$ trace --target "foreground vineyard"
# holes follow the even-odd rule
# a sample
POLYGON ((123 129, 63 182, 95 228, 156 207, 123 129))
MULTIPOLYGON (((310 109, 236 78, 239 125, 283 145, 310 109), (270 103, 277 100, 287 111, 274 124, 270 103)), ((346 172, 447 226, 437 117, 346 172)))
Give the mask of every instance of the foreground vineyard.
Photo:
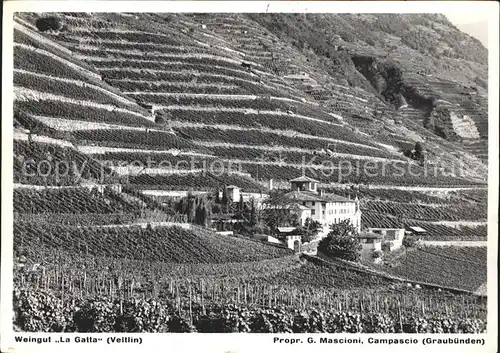
POLYGON ((14 293, 14 304, 15 314, 14 325, 15 329, 24 331, 77 332, 189 332, 219 333, 226 332, 295 333, 308 332, 349 333, 484 333, 486 329, 485 321, 478 318, 465 317, 457 318, 456 314, 429 313, 397 315, 383 314, 376 311, 338 311, 319 309, 292 310, 285 307, 277 306, 234 304, 215 305, 201 303, 190 303, 189 307, 180 307, 174 299, 164 301, 137 299, 120 300, 92 299, 84 300, 64 301, 45 293, 17 289, 14 293), (39 316, 42 311, 48 315, 39 316))
MULTIPOLYGON (((107 261, 111 271, 106 273, 99 272, 106 260, 91 257, 70 263, 61 261, 62 254, 41 253, 38 249, 34 251, 45 260, 45 268, 32 270, 28 264, 16 268, 14 301, 16 317, 14 323, 21 330, 104 332, 114 330, 121 332, 392 332, 472 333, 483 332, 486 326, 486 300, 482 298, 432 289, 409 289, 399 282, 353 269, 341 267, 319 260, 293 260, 283 263, 284 258, 271 260, 252 268, 253 264, 224 264, 211 268, 197 265, 182 269, 172 264, 138 261, 125 263, 120 260, 107 261), (36 313, 42 309, 52 314, 42 318, 36 313)), ((29 255, 36 260, 37 256, 29 255)))

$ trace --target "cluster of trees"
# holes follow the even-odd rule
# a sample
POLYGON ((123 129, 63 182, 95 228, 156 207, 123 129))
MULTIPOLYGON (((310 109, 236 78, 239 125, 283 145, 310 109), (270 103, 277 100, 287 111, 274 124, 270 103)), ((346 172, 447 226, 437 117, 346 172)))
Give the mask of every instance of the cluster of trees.
POLYGON ((315 238, 319 232, 321 230, 322 226, 320 222, 312 219, 311 218, 307 218, 303 225, 300 225, 294 229, 291 234, 294 235, 300 235, 301 237, 301 241, 302 243, 306 243, 310 242, 315 239, 315 238))
POLYGON ((263 202, 262 219, 265 224, 270 228, 271 232, 276 232, 278 227, 290 226, 297 227, 299 226, 299 221, 297 215, 289 211, 291 206, 291 205, 283 190, 273 190, 269 192, 269 197, 263 202))
POLYGON ((38 30, 42 32, 48 31, 50 30, 55 31, 59 31, 63 29, 64 25, 64 24, 61 19, 55 16, 46 16, 48 17, 43 17, 36 20, 35 24, 38 30))
POLYGON ((176 206, 176 211, 182 214, 187 215, 187 222, 195 224, 205 227, 209 227, 211 223, 212 215, 212 206, 210 200, 204 195, 196 196, 190 193, 188 195, 180 200, 179 201, 176 206))
POLYGON ((257 233, 267 233, 268 231, 265 226, 261 224, 254 200, 250 200, 246 202, 241 197, 238 202, 233 202, 229 197, 226 189, 224 188, 221 193, 218 188, 213 194, 195 195, 190 191, 186 197, 179 200, 174 207, 177 212, 187 216, 187 222, 210 228, 213 220, 217 229, 222 230, 229 228, 242 234, 249 235, 257 233), (238 220, 234 224, 230 224, 228 220, 238 220))

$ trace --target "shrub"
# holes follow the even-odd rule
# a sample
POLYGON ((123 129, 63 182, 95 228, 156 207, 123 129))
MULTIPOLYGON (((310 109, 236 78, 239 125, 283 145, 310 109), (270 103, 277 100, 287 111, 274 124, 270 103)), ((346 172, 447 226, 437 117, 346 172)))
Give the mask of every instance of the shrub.
POLYGON ((405 235, 402 242, 402 245, 407 248, 411 248, 416 246, 418 240, 415 236, 411 236, 405 235))
POLYGON ((307 218, 305 222, 304 226, 299 226, 293 230, 291 234, 296 235, 300 235, 301 237, 301 242, 303 243, 307 243, 313 240, 315 240, 314 239, 321 229, 321 223, 310 218, 307 218))
POLYGON ((385 252, 390 252, 390 243, 388 242, 384 243, 383 243, 381 247, 382 251, 385 252))
POLYGON ((381 258, 382 258, 384 254, 383 251, 379 250, 374 250, 373 253, 373 257, 374 259, 381 258))
POLYGON ((327 236, 321 240, 318 246, 318 250, 333 258, 338 258, 350 261, 358 261, 360 257, 361 245, 357 236, 357 229, 347 220, 337 224, 330 225, 331 230, 327 236))
POLYGON ((44 17, 36 20, 36 26, 38 30, 44 32, 49 30, 58 31, 62 29, 63 28, 63 24, 61 20, 57 17, 53 16, 48 16, 50 17, 44 17))

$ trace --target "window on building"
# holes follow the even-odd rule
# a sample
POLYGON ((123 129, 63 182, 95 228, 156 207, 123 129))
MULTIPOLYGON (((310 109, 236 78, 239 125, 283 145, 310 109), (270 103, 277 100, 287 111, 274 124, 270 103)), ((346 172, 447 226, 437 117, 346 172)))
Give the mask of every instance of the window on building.
POLYGON ((315 206, 315 202, 312 202, 312 206, 315 206))
POLYGON ((313 208, 311 211, 311 215, 315 215, 315 211, 313 208))
POLYGON ((306 202, 304 200, 303 205, 304 206, 306 206, 306 202))

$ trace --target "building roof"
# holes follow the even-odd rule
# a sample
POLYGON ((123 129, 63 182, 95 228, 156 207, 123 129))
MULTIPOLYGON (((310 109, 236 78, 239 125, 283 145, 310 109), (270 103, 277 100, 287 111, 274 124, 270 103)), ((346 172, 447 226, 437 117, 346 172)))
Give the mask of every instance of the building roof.
POLYGON ((381 235, 369 232, 360 232, 358 236, 358 238, 367 239, 381 239, 384 237, 381 235))
POLYGON ((414 231, 417 232, 426 232, 426 230, 420 227, 416 226, 410 226, 409 228, 414 231))
POLYGON ((333 194, 321 195, 320 194, 308 191, 292 191, 285 194, 285 198, 299 202, 305 202, 303 201, 310 202, 355 202, 355 200, 351 200, 347 198, 337 195, 333 194))
POLYGON ((376 230, 404 230, 404 228, 394 228, 378 227, 369 227, 368 230, 373 230, 371 229, 376 230))
POLYGON ((304 175, 305 176, 298 177, 289 181, 292 183, 293 182, 313 182, 317 183, 320 182, 312 178, 308 177, 304 175))
POLYGON ((298 203, 294 203, 292 204, 288 204, 276 205, 272 207, 275 209, 294 209, 307 210, 311 210, 311 208, 304 206, 298 203))
POLYGON ((308 191, 292 191, 287 193, 286 192, 285 196, 287 199, 301 202, 302 201, 324 202, 328 202, 328 200, 324 197, 316 193, 315 193, 308 191))
POLYGON ((280 233, 289 233, 295 230, 297 228, 293 227, 279 227, 277 228, 280 233))
POLYGON ((240 189, 240 187, 233 185, 230 185, 226 186, 226 189, 240 189))
POLYGON ((354 202, 356 201, 345 197, 334 194, 325 194, 327 195, 323 195, 323 197, 327 198, 330 202, 354 202))
POLYGON ((311 208, 309 207, 304 206, 298 203, 296 203, 292 205, 291 208, 296 208, 302 210, 311 210, 311 208))

